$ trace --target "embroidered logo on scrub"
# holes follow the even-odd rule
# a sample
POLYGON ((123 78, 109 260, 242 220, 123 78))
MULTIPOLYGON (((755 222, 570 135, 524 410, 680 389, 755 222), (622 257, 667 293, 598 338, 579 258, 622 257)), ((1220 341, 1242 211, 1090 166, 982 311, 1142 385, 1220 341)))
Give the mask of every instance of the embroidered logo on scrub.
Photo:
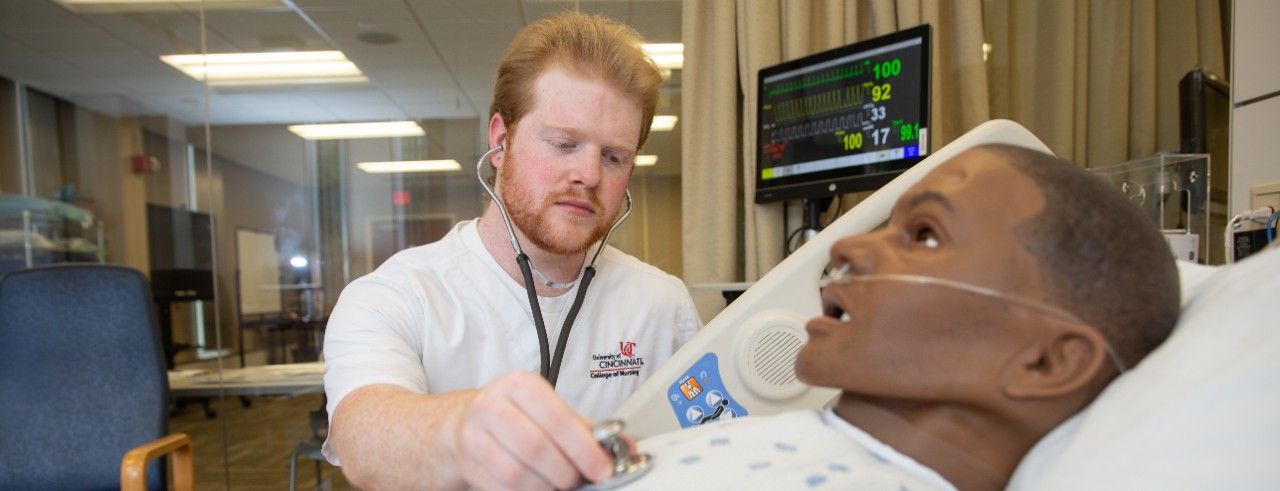
POLYGON ((670 388, 668 397, 682 428, 701 425, 707 423, 747 415, 747 411, 730 397, 719 374, 718 359, 714 353, 707 353, 690 367, 670 388))
POLYGON ((589 371, 591 379, 609 379, 617 377, 638 376, 645 363, 643 357, 636 356, 636 343, 632 341, 619 342, 618 352, 614 353, 592 355, 592 361, 594 368, 589 371))

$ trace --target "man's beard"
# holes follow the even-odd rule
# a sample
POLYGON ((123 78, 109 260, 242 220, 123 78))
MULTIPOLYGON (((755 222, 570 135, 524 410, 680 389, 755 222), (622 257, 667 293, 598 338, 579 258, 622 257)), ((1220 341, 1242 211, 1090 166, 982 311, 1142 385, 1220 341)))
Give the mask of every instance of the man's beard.
POLYGON ((611 217, 605 217, 606 210, 595 193, 590 191, 576 193, 568 191, 556 192, 549 195, 540 203, 535 202, 530 190, 516 181, 514 169, 516 164, 514 153, 509 149, 505 152, 503 165, 497 169, 498 186, 501 193, 500 197, 515 227, 521 231, 527 239, 540 249, 559 255, 569 255, 582 253, 604 237, 612 224, 611 217), (551 225, 552 219, 547 215, 552 212, 556 202, 570 199, 589 201, 597 213, 595 225, 591 225, 590 218, 566 216, 569 222, 576 222, 577 228, 591 227, 585 237, 574 234, 558 234, 551 225))

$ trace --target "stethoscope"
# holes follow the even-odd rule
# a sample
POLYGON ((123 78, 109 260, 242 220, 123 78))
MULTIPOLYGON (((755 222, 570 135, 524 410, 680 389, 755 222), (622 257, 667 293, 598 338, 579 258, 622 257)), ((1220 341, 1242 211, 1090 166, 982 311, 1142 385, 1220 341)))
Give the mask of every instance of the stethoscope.
POLYGON ((605 248, 612 233, 631 213, 633 205, 629 190, 626 191, 626 210, 614 223, 605 236, 579 280, 580 286, 561 330, 554 359, 551 359, 545 324, 537 298, 533 277, 536 272, 542 283, 552 288, 565 289, 573 287, 574 283, 556 283, 544 277, 533 268, 528 257, 523 251, 515 235, 511 221, 504 205, 487 183, 483 175, 483 163, 494 153, 505 148, 501 145, 497 145, 483 154, 477 162, 477 179, 498 208, 505 224, 518 265, 521 271, 539 340, 540 356, 540 374, 555 386, 570 330, 579 311, 589 285, 596 272, 594 265, 605 248))

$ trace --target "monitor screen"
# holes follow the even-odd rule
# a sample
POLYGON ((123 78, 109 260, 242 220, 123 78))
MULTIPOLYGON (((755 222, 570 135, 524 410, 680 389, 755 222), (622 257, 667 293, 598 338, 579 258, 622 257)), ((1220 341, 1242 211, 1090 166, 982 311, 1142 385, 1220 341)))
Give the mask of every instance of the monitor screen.
POLYGON ((758 80, 756 202, 817 198, 876 189, 924 158, 928 151, 930 26, 923 25, 761 69, 758 80))
POLYGON ((212 220, 210 214, 147 203, 148 251, 153 294, 156 298, 168 301, 179 300, 213 299, 213 252, 212 220))

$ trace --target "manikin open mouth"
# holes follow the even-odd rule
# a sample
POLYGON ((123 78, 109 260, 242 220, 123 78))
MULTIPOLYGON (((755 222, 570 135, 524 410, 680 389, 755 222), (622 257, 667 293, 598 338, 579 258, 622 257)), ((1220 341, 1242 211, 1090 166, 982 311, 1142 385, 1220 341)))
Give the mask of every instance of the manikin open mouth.
POLYGON ((851 316, 837 302, 832 293, 827 290, 828 287, 834 285, 845 285, 851 282, 852 276, 850 272, 851 267, 851 263, 844 263, 834 268, 830 266, 824 268, 824 272, 823 276, 820 280, 820 294, 823 305, 823 315, 829 317, 838 319, 842 322, 850 322, 851 316))
POLYGON ((850 314, 843 309, 834 299, 829 296, 824 287, 824 291, 822 293, 823 315, 827 317, 838 319, 842 322, 849 322, 851 318, 850 314))

